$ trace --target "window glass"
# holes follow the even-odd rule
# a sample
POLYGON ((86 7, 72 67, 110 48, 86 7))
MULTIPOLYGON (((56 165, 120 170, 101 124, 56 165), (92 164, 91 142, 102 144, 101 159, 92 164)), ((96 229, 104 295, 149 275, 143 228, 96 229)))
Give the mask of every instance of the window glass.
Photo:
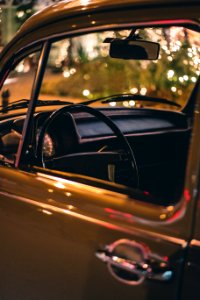
MULTIPOLYGON (((118 183, 133 188, 138 187, 143 196, 149 196, 149 201, 161 204, 165 198, 165 205, 175 202, 182 194, 184 183, 190 133, 185 118, 179 119, 184 114, 174 113, 159 114, 162 109, 173 110, 179 110, 186 105, 199 76, 200 56, 200 46, 199 33, 186 28, 171 26, 173 27, 132 29, 117 30, 91 33, 63 39, 52 43, 39 97, 40 100, 64 100, 73 104, 83 102, 87 105, 93 105, 100 109, 107 106, 109 110, 100 110, 107 113, 127 138, 135 156, 121 159, 125 147, 119 138, 114 140, 112 131, 107 129, 105 124, 100 120, 91 117, 87 119, 87 114, 74 113, 72 118, 64 114, 48 127, 48 135, 44 143, 46 148, 44 155, 48 159, 47 166, 56 170, 70 172, 118 183), (148 45, 152 42, 159 43, 160 51, 158 56, 151 59, 141 58, 141 53, 132 58, 130 52, 134 49, 135 53, 149 48, 141 47, 140 40, 148 45), (136 48, 126 47, 126 41, 137 42, 136 48), (115 56, 110 55, 110 45, 115 45, 115 56), (113 158, 116 152, 120 159, 113 158), (137 108, 132 110, 127 112, 130 108, 137 108), (176 120, 171 116, 178 116, 176 120), (152 108, 147 110, 143 107, 152 108)), ((62 101, 59 105, 66 105, 62 101)))
MULTIPOLYGON (((130 35, 131 30, 111 31, 91 33, 71 38, 61 40, 52 44, 48 65, 41 90, 40 99, 65 99, 75 102, 94 99, 117 94, 131 93, 135 95, 148 96, 167 99, 177 103, 183 107, 187 101, 196 82, 199 75, 200 57, 200 45, 198 33, 182 27, 171 27, 167 28, 147 28, 137 30, 136 35, 140 38, 160 43, 160 53, 157 60, 140 60, 111 58, 109 55, 109 49, 110 43, 105 43, 105 38, 117 38, 124 39, 130 35)), ((162 107, 166 107, 170 109, 177 109, 177 106, 169 106, 159 103, 137 101, 137 96, 134 100, 111 102, 107 105, 114 106, 135 107, 147 106, 162 107)))
MULTIPOLYGON (((31 92, 38 64, 40 52, 36 52, 28 55, 21 60, 9 74, 5 81, 1 90, 1 102, 0 115, 10 114, 11 115, 20 111, 10 107, 14 104, 19 109, 19 107, 27 111, 28 105, 25 100, 30 101, 31 92)), ((0 140, 1 148, 1 154, 7 162, 13 163, 15 159, 16 155, 22 132, 23 124, 23 119, 19 127, 9 127, 5 130, 3 135, 0 140)))
POLYGON ((16 65, 16 67, 9 74, 5 81, 1 91, 2 105, 6 106, 12 103, 12 102, 24 99, 30 99, 32 88, 39 59, 39 52, 35 52, 37 53, 32 53, 28 55, 16 65))

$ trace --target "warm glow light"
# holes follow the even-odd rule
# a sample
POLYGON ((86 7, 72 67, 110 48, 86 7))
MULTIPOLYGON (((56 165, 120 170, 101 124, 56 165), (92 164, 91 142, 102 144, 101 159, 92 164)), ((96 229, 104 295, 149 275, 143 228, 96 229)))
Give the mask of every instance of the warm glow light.
POLYGON ((195 83, 197 80, 197 78, 195 77, 191 77, 191 81, 195 83))
POLYGON ((167 76, 169 79, 173 77, 174 75, 174 70, 170 70, 167 72, 167 76))
POLYGON ((135 88, 132 88, 131 87, 130 92, 134 94, 138 93, 138 89, 134 87, 135 88))
POLYGON ((75 68, 71 68, 69 72, 70 72, 70 73, 72 76, 75 72, 76 74, 76 69, 75 68))
POLYGON ((170 212, 174 211, 174 206, 169 206, 168 205, 167 210, 170 212))
POLYGON ((178 91, 177 90, 177 89, 174 85, 172 88, 171 86, 171 91, 174 92, 178 91))
POLYGON ((23 61, 19 63, 16 68, 16 71, 20 73, 24 71, 24 65, 23 61))
POLYGON ((8 85, 18 81, 18 79, 16 78, 7 78, 4 83, 4 85, 8 85))
POLYGON ((165 46, 162 46, 162 48, 165 52, 166 51, 168 50, 167 46, 163 45, 165 46))
POLYGON ((143 268, 146 269, 148 269, 149 265, 145 263, 144 265, 143 263, 143 268))
POLYGON ((19 18, 22 18, 24 15, 24 11, 19 11, 17 14, 18 19, 19 18))
POLYGON ((123 105, 126 107, 130 106, 129 105, 129 102, 127 101, 123 101, 123 105))
POLYGON ((69 205, 66 207, 70 210, 74 209, 75 207, 71 205, 69 205))
POLYGON ((161 220, 166 219, 166 214, 161 214, 160 217, 161 220))
POLYGON ((116 102, 110 102, 109 105, 113 107, 116 106, 116 102))
POLYGON ((90 91, 86 89, 84 90, 83 90, 82 94, 85 96, 89 96, 90 92, 90 91))
POLYGON ((84 5, 88 5, 90 2, 90 0, 80 0, 80 4, 86 6, 84 5))
POLYGON ((183 94, 182 90, 178 90, 178 95, 182 96, 181 95, 183 94))
POLYGON ((199 65, 200 63, 200 59, 197 57, 195 57, 194 60, 193 60, 195 65, 199 65))
POLYGON ((70 192, 66 192, 65 194, 68 198, 69 197, 72 195, 70 192))
POLYGON ((134 100, 130 100, 129 103, 130 106, 135 106, 135 101, 134 100))
POLYGON ((53 185, 58 188, 63 189, 65 188, 65 185, 60 182, 57 182, 53 185))
POLYGON ((63 73, 63 76, 66 78, 70 77, 70 72, 65 70, 63 73))
POLYGON ((147 91, 147 90, 144 86, 142 89, 141 87, 140 94, 142 95, 146 95, 147 91))
POLYGON ((113 256, 112 259, 114 261, 118 261, 119 258, 117 256, 113 256))
POLYGON ((43 209, 41 210, 44 214, 51 215, 52 215, 52 212, 51 212, 47 210, 43 209))
POLYGON ((176 45, 172 47, 172 51, 175 52, 179 50, 180 50, 180 46, 176 45))

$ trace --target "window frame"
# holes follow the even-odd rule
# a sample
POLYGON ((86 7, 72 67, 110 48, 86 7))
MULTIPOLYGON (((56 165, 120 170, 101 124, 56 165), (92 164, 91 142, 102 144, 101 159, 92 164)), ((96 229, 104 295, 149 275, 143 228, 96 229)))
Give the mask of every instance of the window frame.
POLYGON ((44 74, 47 61, 48 57, 49 57, 50 45, 49 41, 47 41, 42 44, 42 48, 40 54, 37 68, 36 69, 35 77, 33 82, 30 99, 30 102, 28 106, 27 113, 24 124, 22 133, 22 137, 21 137, 18 149, 15 162, 15 167, 19 169, 20 165, 24 165, 27 161, 29 156, 29 152, 31 151, 31 132, 32 128, 31 125, 33 118, 34 113, 41 85, 42 79, 44 74))
MULTIPOLYGON (((64 38, 76 37, 84 33, 92 33, 96 31, 100 31, 116 29, 120 30, 126 27, 127 29, 132 27, 137 26, 142 28, 147 26, 160 27, 160 25, 173 26, 183 26, 187 28, 192 29, 199 32, 198 24, 194 21, 189 19, 179 20, 175 20, 167 20, 163 22, 159 21, 145 22, 133 22, 117 25, 118 24, 111 25, 107 25, 95 26, 92 28, 85 28, 66 31, 62 32, 63 33, 52 34, 49 36, 39 39, 39 42, 29 45, 25 50, 23 49, 18 52, 8 63, 10 63, 13 65, 14 58, 18 55, 27 53, 28 49, 34 49, 37 45, 41 45, 41 52, 34 82, 33 83, 31 96, 30 100, 30 104, 28 108, 28 112, 23 129, 22 137, 16 156, 15 167, 18 168, 23 165, 27 162, 27 158, 31 147, 29 138, 30 134, 30 127, 33 116, 38 98, 45 71, 49 56, 49 53, 51 49, 51 45, 55 42, 64 38)), ((8 74, 6 73, 5 77, 3 77, 3 83, 6 79, 8 74)), ((2 85, 2 80, 0 84, 0 90, 2 85)))
MULTIPOLYGON (((33 165, 31 166, 27 164, 28 160, 29 145, 30 147, 29 140, 31 123, 36 105, 37 101, 37 98, 39 94, 43 76, 44 76, 45 69, 52 43, 59 40, 63 38, 68 38, 80 35, 83 33, 89 33, 94 32, 95 28, 90 29, 92 30, 79 30, 67 33, 66 32, 61 34, 56 35, 43 39, 42 48, 36 75, 32 90, 32 95, 30 101, 30 105, 28 109, 28 114, 23 128, 23 132, 21 141, 18 149, 16 162, 15 163, 15 167, 24 169, 25 168, 30 170, 30 166, 33 173, 38 171, 46 173, 55 173, 49 170, 44 170, 33 165)), ((186 203, 183 195, 174 207, 174 216, 177 211, 177 215, 173 220, 173 216, 167 217, 166 221, 172 223, 180 219, 181 219, 179 223, 181 225, 184 218, 181 217, 185 214, 186 208, 186 203)), ((160 207, 159 210, 157 205, 153 206, 152 204, 152 210, 156 209, 158 214, 162 210, 166 211, 166 207, 160 207)), ((190 167, 186 172, 186 184, 190 185, 189 181, 190 167)), ((191 214, 191 210, 193 210, 193 204, 191 204, 187 210, 187 215, 191 214)), ((113 25, 108 29, 115 29, 118 27, 113 25)), ((189 152, 188 159, 188 166, 191 159, 189 152)), ((99 31, 105 30, 105 28, 99 27, 98 28, 99 31)), ((169 25, 176 25, 176 22, 173 22, 169 25)), ((181 23, 181 25, 187 27, 187 24, 181 23)), ((157 21, 158 27, 160 26, 160 22, 157 21)), ((123 27, 122 25, 118 28, 123 28, 126 24, 123 27)), ((134 24, 128 24, 130 27, 134 24)), ((196 87, 198 84, 197 80, 196 87)), ((193 201, 189 202, 193 203, 193 201)))

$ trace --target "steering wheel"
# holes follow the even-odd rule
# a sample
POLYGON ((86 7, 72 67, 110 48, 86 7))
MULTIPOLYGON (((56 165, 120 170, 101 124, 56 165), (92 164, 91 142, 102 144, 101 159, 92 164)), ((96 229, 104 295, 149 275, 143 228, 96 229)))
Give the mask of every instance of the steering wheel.
POLYGON ((45 135, 49 127, 55 119, 62 115, 66 113, 74 113, 83 112, 88 113, 103 122, 110 128, 117 138, 122 149, 126 155, 126 157, 130 163, 134 176, 135 187, 139 189, 139 176, 138 169, 134 153, 127 139, 117 125, 108 117, 104 114, 98 110, 91 107, 84 105, 79 104, 75 105, 70 105, 60 108, 52 113, 46 120, 43 125, 41 129, 38 137, 37 150, 36 152, 37 158, 38 163, 44 167, 45 169, 46 165, 44 158, 43 150, 43 146, 45 135))

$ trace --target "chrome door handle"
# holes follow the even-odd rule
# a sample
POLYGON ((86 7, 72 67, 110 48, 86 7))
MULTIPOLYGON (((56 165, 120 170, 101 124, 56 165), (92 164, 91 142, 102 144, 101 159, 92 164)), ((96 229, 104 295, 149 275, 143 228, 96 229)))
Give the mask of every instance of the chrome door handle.
POLYGON ((120 240, 107 246, 103 249, 96 252, 96 257, 102 261, 107 264, 109 270, 114 277, 119 280, 125 283, 133 285, 137 285, 142 283, 145 279, 149 279, 163 281, 168 281, 172 278, 173 272, 170 270, 168 262, 159 256, 151 253, 148 248, 134 241, 126 240, 120 240), (130 251, 133 250, 133 253, 130 251))

